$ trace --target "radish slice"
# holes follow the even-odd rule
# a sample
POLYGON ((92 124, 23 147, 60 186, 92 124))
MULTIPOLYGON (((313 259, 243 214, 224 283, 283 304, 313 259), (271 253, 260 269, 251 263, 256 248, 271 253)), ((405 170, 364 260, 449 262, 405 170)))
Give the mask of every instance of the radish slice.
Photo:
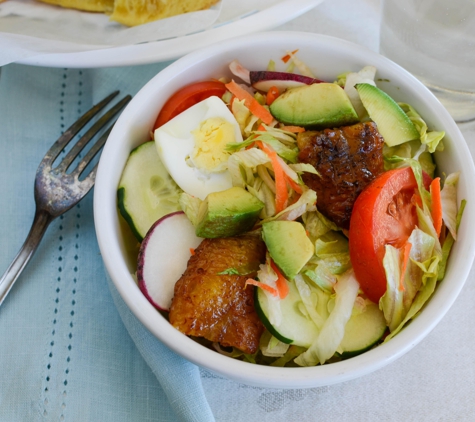
POLYGON ((250 73, 248 69, 244 68, 238 60, 233 60, 229 65, 230 70, 233 74, 241 79, 248 84, 250 84, 250 73))
POLYGON ((323 82, 321 80, 297 74, 287 72, 265 71, 250 71, 250 77, 251 85, 256 89, 263 92, 267 92, 272 86, 276 86, 279 90, 280 93, 287 89, 310 84, 323 82))
POLYGON ((153 224, 142 242, 138 257, 137 280, 141 291, 154 307, 163 311, 169 311, 174 293, 174 286, 186 269, 188 261, 191 255, 191 249, 197 248, 203 239, 196 236, 194 227, 184 213, 180 211, 166 215, 153 224))

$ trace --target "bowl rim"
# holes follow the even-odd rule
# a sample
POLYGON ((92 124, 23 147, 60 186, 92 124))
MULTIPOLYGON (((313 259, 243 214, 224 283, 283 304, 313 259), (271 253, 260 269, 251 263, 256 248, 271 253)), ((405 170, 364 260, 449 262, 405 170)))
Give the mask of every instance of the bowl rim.
MULTIPOLYGON (((130 127, 133 109, 141 104, 160 84, 179 76, 180 72, 227 50, 231 51, 245 44, 252 45, 258 42, 274 43, 304 40, 318 44, 324 43, 343 49, 351 49, 352 53, 364 55, 369 64, 378 63, 398 74, 399 81, 409 93, 413 88, 423 100, 428 102, 441 125, 456 144, 456 154, 462 167, 465 180, 475 180, 475 170, 469 149, 458 127, 443 106, 427 88, 413 76, 392 61, 363 46, 332 36, 294 31, 270 31, 220 42, 188 54, 169 65, 149 81, 135 96, 122 113, 115 125, 104 148, 99 164, 94 193, 94 221, 100 250, 107 271, 119 293, 131 311, 153 335, 174 351, 193 363, 220 375, 248 385, 275 388, 308 388, 329 385, 350 380, 375 371, 404 355, 423 339, 439 322, 451 307, 464 285, 469 273, 475 252, 475 236, 475 230, 465 224, 466 231, 471 231, 472 236, 466 235, 463 239, 463 249, 458 251, 461 255, 450 259, 459 264, 456 268, 450 267, 447 273, 453 274, 449 289, 442 282, 437 290, 443 290, 443 294, 434 295, 426 305, 423 312, 390 341, 360 355, 343 361, 322 366, 299 368, 278 368, 251 364, 226 357, 203 347, 175 329, 150 304, 135 285, 125 262, 117 262, 116 257, 121 255, 117 222, 114 218, 115 204, 115 191, 113 206, 110 188, 114 182, 108 172, 117 153, 114 149, 126 127, 130 127)), ((468 220, 475 221, 475 213, 469 201, 464 214, 464 224, 468 220)))

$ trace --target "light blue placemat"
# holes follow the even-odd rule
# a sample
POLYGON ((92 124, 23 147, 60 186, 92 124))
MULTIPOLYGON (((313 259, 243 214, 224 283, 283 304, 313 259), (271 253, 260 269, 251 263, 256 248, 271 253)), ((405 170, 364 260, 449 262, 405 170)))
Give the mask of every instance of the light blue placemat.
MULTIPOLYGON (((198 369, 171 352, 149 334, 128 310, 115 290, 115 304, 109 291, 95 236, 92 212, 92 194, 89 194, 81 203, 51 225, 38 251, 0 309, 0 421, 10 422, 59 421, 209 421, 214 420, 203 394, 198 369)), ((102 70, 50 69, 12 65, 1 68, 0 85, 0 229, 0 273, 5 270, 25 239, 34 214, 33 187, 34 176, 41 158, 61 132, 102 97, 118 88, 124 93, 133 94, 166 64, 102 70)))

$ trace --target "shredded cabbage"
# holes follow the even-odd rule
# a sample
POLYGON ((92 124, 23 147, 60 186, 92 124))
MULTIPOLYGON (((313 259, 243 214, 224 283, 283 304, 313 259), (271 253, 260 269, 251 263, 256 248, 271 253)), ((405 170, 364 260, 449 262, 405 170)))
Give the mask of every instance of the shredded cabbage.
POLYGON ((282 342, 270 335, 269 341, 265 344, 261 346, 260 350, 264 356, 273 357, 283 357, 288 350, 290 345, 282 342))
POLYGON ((458 239, 457 238, 457 185, 459 178, 460 174, 458 172, 451 174, 446 177, 441 193, 442 211, 443 216, 443 220, 445 224, 449 230, 454 240, 458 239))
POLYGON ((385 338, 385 342, 395 336, 405 325, 409 321, 415 317, 433 293, 435 289, 437 281, 437 270, 440 259, 434 256, 424 263, 418 264, 423 271, 422 281, 422 285, 421 289, 415 297, 408 312, 405 317, 399 325, 385 338))
POLYGON ((268 218, 262 221, 262 223, 270 221, 279 220, 284 220, 291 221, 295 220, 307 212, 314 211, 316 202, 316 192, 310 189, 306 189, 295 203, 289 206, 280 212, 276 215, 268 218))
POLYGON ((425 268, 423 264, 432 258, 435 245, 436 239, 416 227, 407 241, 411 244, 411 249, 409 255, 409 261, 402 279, 402 289, 400 285, 401 279, 401 264, 400 251, 389 244, 385 248, 386 252, 383 261, 383 265, 386 273, 387 283, 387 289, 380 301, 379 305, 384 314, 388 326, 391 332, 398 328, 408 313, 415 297, 421 288, 425 268))
POLYGON ((324 363, 334 355, 338 348, 343 338, 346 324, 351 316, 353 307, 359 290, 359 283, 357 282, 352 270, 341 276, 334 289, 336 294, 335 305, 329 316, 325 321, 323 326, 317 338, 307 351, 303 353, 294 360, 299 366, 313 366, 324 363))
POLYGON ((324 323, 324 319, 319 315, 317 311, 318 297, 317 293, 313 292, 307 283, 306 283, 301 275, 297 275, 294 279, 294 281, 300 296, 305 307, 306 311, 310 318, 319 329, 321 329, 324 323))
POLYGON ((374 80, 376 72, 376 68, 373 66, 366 66, 358 72, 351 72, 346 74, 345 77, 344 89, 350 100, 354 108, 360 119, 368 115, 364 107, 357 90, 356 91, 355 85, 361 83, 367 83, 376 86, 374 80))
POLYGON ((429 153, 434 153, 436 150, 441 151, 443 150, 443 146, 442 142, 441 142, 445 135, 445 132, 441 131, 428 131, 428 127, 426 123, 413 107, 408 104, 402 103, 397 103, 403 110, 409 118, 414 124, 418 130, 420 134, 420 141, 423 145, 427 145, 429 153))

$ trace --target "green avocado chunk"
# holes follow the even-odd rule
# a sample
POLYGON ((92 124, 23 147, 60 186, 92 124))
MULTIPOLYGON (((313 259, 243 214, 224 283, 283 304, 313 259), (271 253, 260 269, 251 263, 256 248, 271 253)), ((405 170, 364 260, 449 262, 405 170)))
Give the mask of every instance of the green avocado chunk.
POLYGON ((359 94, 360 98, 370 117, 376 124, 380 133, 389 147, 395 146, 411 140, 416 140, 420 138, 419 132, 413 123, 399 105, 390 96, 380 89, 370 84, 362 83, 355 86, 359 94))
POLYGON ((270 221, 272 222, 263 223, 262 228, 263 239, 270 255, 275 263, 286 277, 291 281, 295 277, 314 254, 314 246, 301 223, 294 221, 270 221))
POLYGON ((198 213, 196 228, 196 236, 204 238, 215 238, 228 237, 238 235, 250 230, 255 224, 264 205, 259 199, 241 187, 233 187, 223 191, 208 194, 206 198, 200 205, 198 213))
POLYGON ((350 125, 359 122, 358 116, 344 90, 336 84, 332 83, 315 83, 315 84, 289 89, 277 98, 270 106, 270 110, 272 114, 277 120, 286 124, 318 129, 328 128, 332 128, 345 125, 350 125))

